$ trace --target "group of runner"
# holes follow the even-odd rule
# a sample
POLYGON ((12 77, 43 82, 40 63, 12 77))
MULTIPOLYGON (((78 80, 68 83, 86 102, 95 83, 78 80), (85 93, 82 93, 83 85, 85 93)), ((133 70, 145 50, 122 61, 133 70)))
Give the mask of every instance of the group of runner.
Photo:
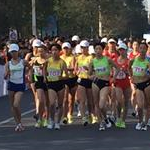
POLYGON ((147 130, 148 122, 150 115, 150 40, 134 41, 125 42, 121 40, 117 40, 113 38, 107 39, 106 37, 100 40, 90 42, 87 40, 80 40, 79 36, 75 35, 70 41, 64 41, 60 38, 57 38, 52 41, 47 40, 32 39, 29 44, 32 45, 32 50, 26 54, 24 59, 21 58, 19 54, 19 48, 18 44, 14 43, 9 44, 8 51, 11 55, 11 59, 5 64, 5 76, 4 78, 8 80, 8 88, 11 107, 16 123, 15 131, 22 131, 24 128, 21 122, 21 116, 20 103, 22 96, 27 84, 31 87, 34 97, 36 112, 34 116, 36 119, 35 128, 47 127, 49 129, 60 129, 60 123, 67 124, 73 123, 74 119, 73 115, 75 103, 78 105, 78 112, 81 117, 84 127, 90 123, 94 124, 98 122, 100 131, 110 128, 113 124, 118 128, 126 128, 126 120, 129 103, 131 102, 134 112, 133 114, 137 116, 138 120, 135 126, 135 130, 147 130))

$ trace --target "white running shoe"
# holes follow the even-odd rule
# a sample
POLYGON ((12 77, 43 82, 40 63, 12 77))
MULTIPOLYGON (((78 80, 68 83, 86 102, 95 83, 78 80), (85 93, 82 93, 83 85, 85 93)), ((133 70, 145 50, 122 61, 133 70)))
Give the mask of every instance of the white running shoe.
POLYGON ((101 124, 100 122, 99 129, 100 131, 104 131, 105 130, 105 126, 103 122, 101 124))
POLYGON ((60 124, 59 123, 55 123, 54 129, 57 130, 61 129, 60 128, 60 124))
POLYGON ((54 125, 54 121, 50 121, 48 125, 47 124, 47 128, 51 130, 52 128, 53 130, 54 125))
POLYGON ((106 127, 107 128, 111 128, 112 126, 111 121, 110 123, 109 119, 105 119, 106 127))
POLYGON ((147 125, 143 123, 141 129, 143 131, 147 131, 147 125))
POLYGON ((142 123, 137 123, 135 127, 136 130, 141 130, 142 126, 142 123))
POLYGON ((81 117, 81 114, 80 109, 77 114, 77 117, 81 117))

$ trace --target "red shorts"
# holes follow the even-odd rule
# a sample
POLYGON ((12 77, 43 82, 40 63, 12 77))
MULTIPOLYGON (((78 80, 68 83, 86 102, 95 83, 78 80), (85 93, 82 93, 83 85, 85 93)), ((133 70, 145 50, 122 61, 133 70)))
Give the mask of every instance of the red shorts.
POLYGON ((124 78, 126 79, 116 79, 115 84, 114 83, 115 87, 118 87, 122 89, 123 90, 124 90, 130 87, 130 79, 128 78, 124 78))

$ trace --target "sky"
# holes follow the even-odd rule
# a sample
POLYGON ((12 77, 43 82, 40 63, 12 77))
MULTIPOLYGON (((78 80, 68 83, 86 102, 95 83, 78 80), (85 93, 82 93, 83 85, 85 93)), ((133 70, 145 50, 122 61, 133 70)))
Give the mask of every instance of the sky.
POLYGON ((150 0, 145 0, 148 5, 148 11, 150 15, 150 0))
POLYGON ((150 0, 147 0, 148 4, 148 9, 150 14, 150 0))

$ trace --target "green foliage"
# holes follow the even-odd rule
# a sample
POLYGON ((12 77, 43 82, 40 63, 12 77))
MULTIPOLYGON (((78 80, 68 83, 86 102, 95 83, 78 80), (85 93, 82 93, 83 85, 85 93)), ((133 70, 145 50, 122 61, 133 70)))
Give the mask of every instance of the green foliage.
MULTIPOLYGON (((103 34, 104 35, 106 34, 110 36, 128 36, 130 35, 139 36, 143 33, 148 30, 147 17, 147 13, 143 4, 143 0, 36 0, 37 27, 39 29, 45 26, 46 20, 48 16, 52 14, 56 14, 58 19, 59 35, 72 35, 77 34, 84 37, 89 37, 93 38, 94 36, 98 35, 99 27, 99 6, 100 6, 103 34)), ((8 32, 8 28, 12 27, 16 28, 23 36, 31 35, 31 23, 32 19, 31 12, 31 0, 0 0, 0 18, 1 22, 0 27, 0 35, 8 32)))
POLYGON ((147 21, 147 11, 146 13, 145 8, 143 5, 143 0, 68 0, 70 1, 62 0, 60 1, 56 0, 55 7, 56 8, 54 8, 57 13, 59 20, 60 33, 65 34, 77 34, 79 35, 91 37, 91 31, 93 35, 98 35, 98 26, 99 20, 98 21, 99 14, 99 10, 98 8, 100 5, 102 18, 103 35, 116 36, 129 36, 132 34, 136 36, 140 35, 146 31, 148 26, 147 21))

